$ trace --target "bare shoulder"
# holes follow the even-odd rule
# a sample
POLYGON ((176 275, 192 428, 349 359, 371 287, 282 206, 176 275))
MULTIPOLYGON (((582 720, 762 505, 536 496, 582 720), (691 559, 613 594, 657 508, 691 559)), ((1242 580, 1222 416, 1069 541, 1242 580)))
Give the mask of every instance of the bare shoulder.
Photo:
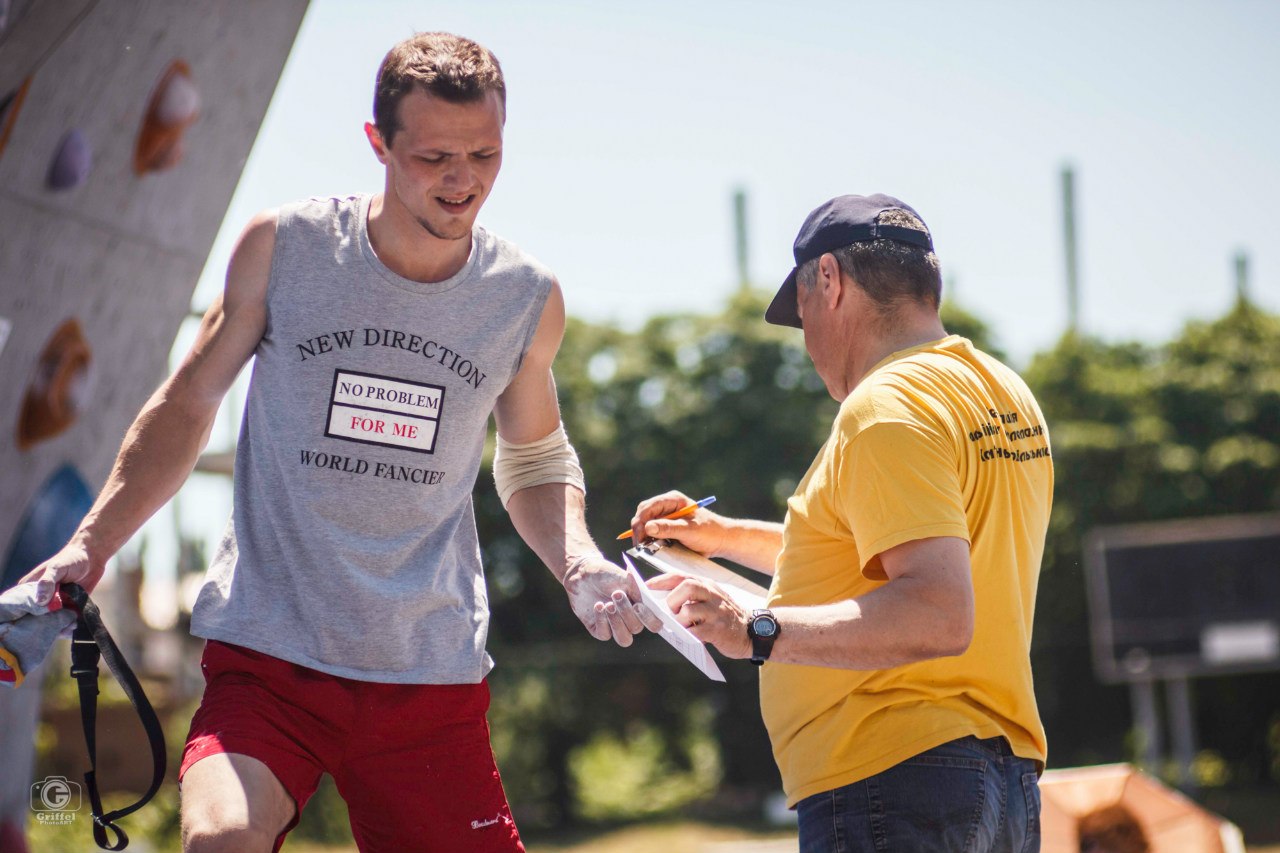
POLYGON ((273 241, 276 227, 279 217, 279 208, 268 208, 256 213, 245 226, 242 236, 251 236, 256 239, 262 239, 268 236, 273 241))
POLYGON ((553 274, 549 279, 548 293, 542 309, 541 323, 545 323, 550 319, 557 322, 563 327, 565 313, 565 304, 561 286, 557 278, 553 274))
POLYGON ((225 298, 228 310, 246 304, 264 304, 270 276, 279 213, 277 209, 268 209, 258 213, 251 218, 242 231, 233 250, 227 273, 225 298))
POLYGON ((242 231, 232 252, 223 292, 215 297, 205 314, 195 341, 170 382, 170 394, 189 400, 203 412, 208 406, 216 407, 256 348, 266 330, 268 312, 266 295, 270 278, 278 216, 275 209, 256 214, 242 231))
POLYGON ((497 400, 494 411, 499 434, 510 442, 521 443, 537 440, 551 433, 560 420, 552 367, 564 333, 565 323, 564 305, 558 282, 552 277, 550 290, 532 340, 519 371, 497 400))
POLYGON ((544 305, 540 325, 546 324, 558 328, 562 337, 565 321, 566 309, 562 290, 559 281, 553 276, 551 280, 548 295, 544 305))
POLYGON ((233 250, 232 259, 232 266, 239 264, 256 268, 265 266, 268 270, 274 250, 279 211, 273 208, 259 212, 252 217, 242 231, 233 250))
POLYGON ((552 277, 548 294, 542 310, 541 316, 526 358, 526 364, 532 362, 540 366, 549 368, 559 349, 565 331, 566 315, 564 299, 558 280, 552 277))

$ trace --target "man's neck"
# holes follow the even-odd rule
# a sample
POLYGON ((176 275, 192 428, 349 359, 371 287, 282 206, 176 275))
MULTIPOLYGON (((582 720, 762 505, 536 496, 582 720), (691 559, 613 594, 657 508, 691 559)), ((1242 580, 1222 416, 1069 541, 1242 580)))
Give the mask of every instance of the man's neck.
POLYGON ((398 217, 385 203, 385 195, 379 192, 370 202, 367 229, 370 242, 378 258, 388 269, 409 280, 424 283, 433 283, 447 280, 458 273, 465 265, 470 255, 472 238, 453 240, 443 240, 432 235, 415 220, 403 212, 398 217))
POLYGON ((871 338, 865 347, 861 347, 852 360, 850 376, 856 377, 850 387, 850 392, 860 384, 874 367, 893 354, 945 338, 947 333, 937 313, 927 312, 905 318, 899 318, 900 322, 886 328, 882 333, 871 338))

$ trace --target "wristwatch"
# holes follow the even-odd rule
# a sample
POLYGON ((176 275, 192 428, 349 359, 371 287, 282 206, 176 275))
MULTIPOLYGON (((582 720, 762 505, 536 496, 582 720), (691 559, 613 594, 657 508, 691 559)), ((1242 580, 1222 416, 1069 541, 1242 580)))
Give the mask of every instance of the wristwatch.
POLYGON ((780 632, 780 627, 776 618, 771 610, 764 609, 753 610, 747 626, 747 631, 752 643, 752 654, 750 659, 753 664, 760 666, 769 658, 774 642, 780 632))

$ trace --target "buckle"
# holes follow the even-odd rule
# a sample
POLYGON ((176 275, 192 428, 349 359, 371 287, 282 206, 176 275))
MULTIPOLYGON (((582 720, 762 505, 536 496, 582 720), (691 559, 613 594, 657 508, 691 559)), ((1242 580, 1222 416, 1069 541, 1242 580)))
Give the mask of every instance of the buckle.
POLYGON ((99 673, 100 654, 96 642, 92 639, 85 639, 73 637, 72 642, 70 676, 77 679, 83 676, 91 676, 96 680, 99 673), (82 648, 86 645, 90 648, 82 648))

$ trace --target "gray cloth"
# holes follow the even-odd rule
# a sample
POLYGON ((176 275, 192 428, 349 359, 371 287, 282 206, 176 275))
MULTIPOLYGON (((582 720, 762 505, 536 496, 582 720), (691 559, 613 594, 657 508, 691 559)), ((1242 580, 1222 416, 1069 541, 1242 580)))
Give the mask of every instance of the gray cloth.
POLYGON ((49 666, 43 665, 32 671, 28 671, 22 685, 15 689, 0 689, 0 807, 0 826, 9 821, 14 827, 24 827, 31 812, 31 785, 34 776, 35 758, 35 739, 32 735, 40 717, 41 687, 49 666))
POLYGON ((368 196, 311 200, 280 211, 269 289, 267 330, 258 348, 235 462, 233 514, 194 609, 193 634, 246 647, 336 676, 390 683, 479 683, 493 666, 485 648, 489 615, 471 499, 493 405, 521 366, 552 285, 552 273, 511 244, 476 226, 469 260, 454 277, 426 285, 402 278, 380 263, 367 237, 368 196))
POLYGON ((12 686, 42 663, 57 638, 75 623, 77 616, 73 610, 61 609, 60 600, 55 596, 51 605, 39 604, 37 598, 37 583, 33 581, 15 586, 0 594, 0 651, 0 670, 9 670, 9 674, 0 674, 0 684, 12 686))

